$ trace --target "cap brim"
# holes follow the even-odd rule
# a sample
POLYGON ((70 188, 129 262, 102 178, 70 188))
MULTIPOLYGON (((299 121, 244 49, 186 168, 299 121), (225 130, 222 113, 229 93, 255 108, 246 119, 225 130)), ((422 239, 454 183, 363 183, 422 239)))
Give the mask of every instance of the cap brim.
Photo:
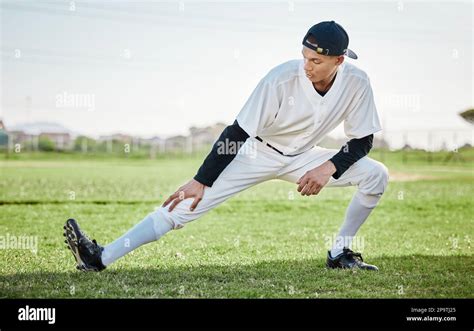
POLYGON ((349 57, 349 58, 356 59, 358 58, 357 54, 351 50, 349 49, 348 48, 345 55, 349 57))

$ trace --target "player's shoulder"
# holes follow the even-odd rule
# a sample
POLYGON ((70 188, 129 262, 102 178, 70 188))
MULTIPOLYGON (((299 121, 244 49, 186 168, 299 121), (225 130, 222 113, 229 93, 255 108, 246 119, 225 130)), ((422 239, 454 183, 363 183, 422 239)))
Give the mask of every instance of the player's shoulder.
POLYGON ((370 84, 369 76, 368 75, 365 71, 354 64, 349 62, 344 62, 343 75, 347 84, 357 85, 363 87, 361 86, 366 86, 370 84))
POLYGON ((276 85, 280 85, 287 82, 290 82, 298 77, 300 73, 300 68, 303 60, 294 59, 296 60, 291 60, 278 65, 272 68, 263 79, 267 82, 276 85))

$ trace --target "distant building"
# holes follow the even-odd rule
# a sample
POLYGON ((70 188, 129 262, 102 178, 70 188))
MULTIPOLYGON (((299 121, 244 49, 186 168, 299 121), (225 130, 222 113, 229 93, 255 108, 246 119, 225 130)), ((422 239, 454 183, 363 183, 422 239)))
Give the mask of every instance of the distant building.
POLYGON ((195 127, 190 127, 189 131, 194 143, 199 144, 209 144, 213 142, 214 135, 213 134, 210 127, 201 128, 195 127))
POLYGON ((129 143, 132 142, 133 138, 132 136, 124 134, 118 133, 115 134, 107 136, 101 136, 99 137, 99 141, 117 141, 125 143, 129 143))
POLYGON ((39 139, 44 138, 46 138, 50 140, 54 143, 56 149, 62 150, 69 149, 71 146, 71 137, 69 133, 49 132, 43 132, 39 135, 39 139))
POLYGON ((185 151, 187 147, 188 138, 186 136, 178 135, 179 136, 174 136, 166 139, 165 142, 165 147, 166 151, 185 151))
POLYGON ((55 123, 41 122, 37 123, 30 123, 13 126, 8 132, 13 144, 20 144, 24 145, 31 144, 36 150, 38 146, 38 139, 43 138, 47 138, 54 142, 55 148, 60 150, 69 149, 72 147, 71 131, 60 125, 55 123))
POLYGON ((193 150, 199 150, 199 149, 213 145, 227 125, 223 123, 216 123, 214 125, 202 128, 195 127, 191 127, 189 130, 190 132, 188 144, 188 148, 192 146, 193 150))
POLYGON ((27 143, 32 142, 35 136, 36 135, 29 134, 21 130, 10 130, 8 133, 8 134, 10 138, 15 144, 19 144, 23 145, 27 143))

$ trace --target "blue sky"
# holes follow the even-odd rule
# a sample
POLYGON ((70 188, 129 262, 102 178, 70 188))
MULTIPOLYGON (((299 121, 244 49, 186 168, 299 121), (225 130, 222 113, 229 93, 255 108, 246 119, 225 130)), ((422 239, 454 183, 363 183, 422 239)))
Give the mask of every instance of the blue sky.
MULTIPOLYGON (((366 71, 370 77, 387 138, 400 142, 402 132, 408 132, 412 139, 431 131, 437 140, 443 137, 472 141, 472 128, 456 114, 474 105, 473 88, 473 5, 471 1, 460 2, 400 1, 387 2, 337 1, 250 2, 156 1, 1 1, 1 116, 7 125, 36 121, 58 122, 75 131, 95 136, 115 132, 121 132, 145 136, 158 135, 185 134, 191 125, 203 126, 218 122, 231 123, 259 80, 274 66, 291 59, 300 58, 301 40, 309 27, 322 20, 335 20, 345 27, 350 37, 350 46, 359 56, 358 60, 347 59, 366 71), (93 98, 93 110, 81 106, 65 107, 58 105, 58 97, 64 95, 93 98)), ((340 137, 343 131, 339 127, 333 134, 340 137)))

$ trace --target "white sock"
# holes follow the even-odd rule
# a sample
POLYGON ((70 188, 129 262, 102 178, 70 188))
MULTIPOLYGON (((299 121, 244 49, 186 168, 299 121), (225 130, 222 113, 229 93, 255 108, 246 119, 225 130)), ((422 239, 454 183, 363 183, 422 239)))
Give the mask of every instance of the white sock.
POLYGON ((366 195, 357 190, 347 209, 346 213, 345 220, 342 226, 330 252, 331 257, 335 257, 343 252, 343 247, 349 247, 352 242, 353 238, 361 226, 375 207, 380 199, 382 195, 366 195))
POLYGON ((137 224, 126 233, 105 247, 102 253, 102 263, 106 266, 112 263, 121 257, 127 254, 140 246, 157 240, 173 228, 167 221, 157 219, 156 223, 149 213, 141 222, 137 224))

